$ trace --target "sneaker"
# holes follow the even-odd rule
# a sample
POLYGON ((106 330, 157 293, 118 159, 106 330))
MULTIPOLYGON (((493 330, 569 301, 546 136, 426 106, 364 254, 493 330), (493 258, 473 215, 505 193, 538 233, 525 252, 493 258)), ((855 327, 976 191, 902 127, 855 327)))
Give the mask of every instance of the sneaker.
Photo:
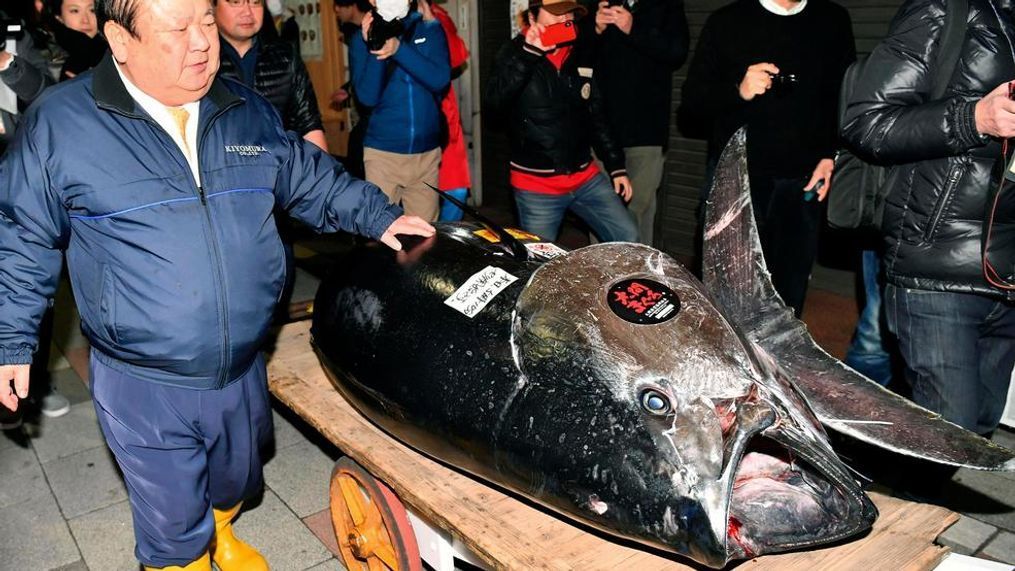
POLYGON ((69 412, 71 407, 69 400, 54 389, 49 392, 42 400, 40 409, 43 415, 50 418, 54 418, 62 416, 69 412))

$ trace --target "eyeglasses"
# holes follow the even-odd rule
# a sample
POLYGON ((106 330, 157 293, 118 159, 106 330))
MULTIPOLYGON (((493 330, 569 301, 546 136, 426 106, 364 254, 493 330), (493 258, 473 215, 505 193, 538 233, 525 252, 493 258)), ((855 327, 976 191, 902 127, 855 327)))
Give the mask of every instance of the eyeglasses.
POLYGON ((260 7, 264 4, 264 0, 225 0, 226 4, 232 7, 241 7, 247 4, 251 5, 253 7, 260 7))

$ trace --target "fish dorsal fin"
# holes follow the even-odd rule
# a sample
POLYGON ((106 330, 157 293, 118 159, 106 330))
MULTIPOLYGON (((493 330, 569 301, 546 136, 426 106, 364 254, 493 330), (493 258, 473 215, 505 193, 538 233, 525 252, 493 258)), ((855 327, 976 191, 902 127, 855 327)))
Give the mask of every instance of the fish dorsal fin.
POLYGON ((940 463, 977 469, 1015 471, 1015 453, 960 427, 882 387, 837 360, 816 345, 803 323, 796 319, 774 290, 764 260, 751 205, 745 130, 741 129, 733 136, 720 157, 706 208, 703 255, 703 282, 728 317, 736 323, 747 337, 759 345, 786 371, 826 427, 839 433, 900 454, 940 463))

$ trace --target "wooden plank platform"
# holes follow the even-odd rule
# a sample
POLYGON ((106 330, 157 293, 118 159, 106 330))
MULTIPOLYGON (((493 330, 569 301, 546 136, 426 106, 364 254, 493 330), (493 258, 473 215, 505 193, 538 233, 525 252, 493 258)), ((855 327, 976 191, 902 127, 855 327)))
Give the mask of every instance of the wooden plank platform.
MULTIPOLYGON (((330 383, 309 343, 309 321, 286 325, 280 333, 268 366, 270 391, 347 454, 395 490, 404 503, 468 545, 480 557, 497 569, 608 570, 658 570, 695 569, 677 555, 671 558, 617 543, 605 536, 589 532, 563 519, 438 463, 392 439, 355 410, 330 383)), ((814 571, 888 569, 895 571, 933 569, 948 551, 932 543, 936 537, 959 518, 955 513, 936 506, 912 503, 878 494, 870 494, 881 513, 872 532, 862 539, 836 546, 803 552, 766 556, 740 564, 737 569, 814 571)))

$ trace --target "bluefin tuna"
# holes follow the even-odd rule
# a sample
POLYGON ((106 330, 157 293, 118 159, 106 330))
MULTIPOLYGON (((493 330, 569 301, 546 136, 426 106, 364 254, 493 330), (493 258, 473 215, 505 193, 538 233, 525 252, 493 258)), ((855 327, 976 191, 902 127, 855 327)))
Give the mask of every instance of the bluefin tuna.
POLYGON ((708 210, 704 284, 666 253, 638 244, 607 242, 568 252, 528 234, 464 223, 440 225, 434 238, 412 241, 403 253, 369 245, 351 252, 317 291, 312 332, 314 346, 334 383, 363 414, 399 440, 432 457, 602 531, 720 568, 735 559, 816 546, 856 536, 871 528, 878 511, 830 445, 823 423, 850 436, 913 456, 986 469, 1012 469, 1013 454, 881 389, 821 351, 774 293, 764 268, 750 207, 743 133, 723 152, 708 210), (942 441, 928 444, 928 433, 942 441))

